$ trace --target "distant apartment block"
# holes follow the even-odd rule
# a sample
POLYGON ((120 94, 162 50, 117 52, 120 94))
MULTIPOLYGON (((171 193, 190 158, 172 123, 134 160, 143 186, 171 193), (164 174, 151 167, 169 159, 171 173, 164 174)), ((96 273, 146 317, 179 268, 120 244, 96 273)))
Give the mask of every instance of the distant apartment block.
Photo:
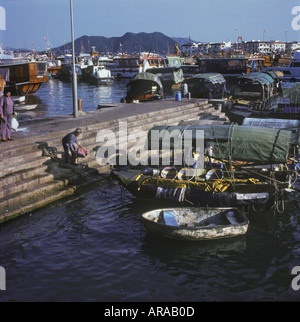
POLYGON ((292 53, 300 49, 300 41, 287 42, 283 42, 274 40, 268 41, 252 40, 250 41, 244 41, 237 43, 224 42, 220 43, 191 43, 182 45, 182 53, 188 56, 192 56, 196 54, 205 54, 216 53, 225 50, 230 50, 234 51, 238 49, 240 50, 242 49, 246 52, 252 54, 257 53, 261 54, 286 53, 292 53))
POLYGON ((249 52, 247 53, 251 53, 270 54, 275 52, 280 53, 284 53, 286 50, 286 42, 274 41, 255 41, 251 40, 253 41, 245 41, 244 44, 245 51, 249 52))

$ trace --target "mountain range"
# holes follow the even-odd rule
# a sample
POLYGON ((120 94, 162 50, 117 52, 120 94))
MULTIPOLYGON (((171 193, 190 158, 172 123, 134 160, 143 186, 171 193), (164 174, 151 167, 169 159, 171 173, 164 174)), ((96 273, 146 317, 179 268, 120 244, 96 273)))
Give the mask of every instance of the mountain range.
MULTIPOLYGON (((158 53, 162 55, 174 53, 174 47, 176 43, 180 46, 191 41, 189 38, 171 38, 159 32, 147 33, 143 32, 135 34, 135 33, 128 32, 123 35, 124 36, 107 38, 102 36, 90 36, 84 35, 74 41, 75 51, 76 53, 85 52, 90 52, 93 46, 100 54, 105 54, 109 53, 116 54, 121 52, 123 53, 154 52, 158 53)), ((64 45, 54 48, 50 50, 56 54, 62 54, 67 50, 72 48, 71 42, 64 45)))

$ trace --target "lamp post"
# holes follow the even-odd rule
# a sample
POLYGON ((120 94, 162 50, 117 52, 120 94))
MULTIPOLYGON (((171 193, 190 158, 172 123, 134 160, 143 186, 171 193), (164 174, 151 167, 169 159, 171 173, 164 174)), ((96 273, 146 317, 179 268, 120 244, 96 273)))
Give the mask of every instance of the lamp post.
POLYGON ((73 69, 73 87, 72 85, 73 93, 73 114, 74 118, 77 118, 78 116, 78 111, 77 92, 77 78, 75 66, 75 54, 74 37, 73 18, 73 11, 72 0, 70 0, 70 9, 71 25, 71 29, 72 47, 72 51, 73 69))

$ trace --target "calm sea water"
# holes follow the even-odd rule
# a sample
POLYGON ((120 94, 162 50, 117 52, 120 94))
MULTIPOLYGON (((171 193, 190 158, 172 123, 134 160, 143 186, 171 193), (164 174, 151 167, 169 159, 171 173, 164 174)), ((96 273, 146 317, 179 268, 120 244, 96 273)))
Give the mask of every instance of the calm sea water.
MULTIPOLYGON (((296 275, 291 275, 292 268, 300 265, 300 221, 299 194, 290 194, 284 214, 275 214, 271 211, 249 214, 250 225, 247 235, 226 240, 218 240, 207 242, 185 242, 171 241, 151 236, 145 230, 140 220, 141 213, 159 206, 153 203, 140 203, 116 183, 110 180, 95 185, 82 195, 69 198, 15 219, 0 226, 0 266, 4 267, 6 272, 6 290, 0 290, 0 301, 64 301, 137 302, 172 301, 177 302, 230 301, 300 301, 300 291, 294 290, 291 285, 296 275)), ((54 116, 60 113, 72 112, 72 96, 70 85, 53 80, 37 93, 40 103, 40 114, 31 117, 37 117, 44 115, 54 116)), ((94 109, 100 103, 109 103, 122 97, 124 90, 119 83, 108 90, 111 94, 106 97, 100 96, 101 88, 90 87, 85 84, 79 85, 79 92, 89 108, 94 109)))
MULTIPOLYGON (((26 99, 26 104, 33 105, 38 104, 36 109, 29 111, 20 113, 19 117, 22 121, 47 117, 53 117, 61 115, 73 114, 73 101, 72 82, 63 82, 53 78, 49 78, 48 82, 42 85, 38 92, 34 95, 30 96, 26 99)), ((115 80, 112 86, 93 86, 83 82, 78 82, 77 87, 77 93, 78 99, 82 99, 82 108, 85 112, 97 109, 99 104, 119 103, 121 98, 126 97, 126 85, 129 81, 125 79, 115 80)))

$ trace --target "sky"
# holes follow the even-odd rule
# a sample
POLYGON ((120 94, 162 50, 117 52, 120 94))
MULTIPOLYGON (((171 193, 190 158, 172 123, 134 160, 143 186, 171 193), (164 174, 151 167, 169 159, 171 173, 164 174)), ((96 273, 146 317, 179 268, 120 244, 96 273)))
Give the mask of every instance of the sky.
MULTIPOLYGON (((76 39, 84 35, 93 36, 120 37, 127 32, 137 33, 142 32, 160 32, 170 37, 182 37, 201 42, 236 42, 239 36, 244 40, 268 40, 291 41, 300 40, 300 0, 109 0, 73 0, 74 38, 76 39)), ((2 48, 24 48, 44 51, 48 42, 52 48, 63 45, 71 41, 70 6, 71 0, 0 0, 0 40, 2 48)))

